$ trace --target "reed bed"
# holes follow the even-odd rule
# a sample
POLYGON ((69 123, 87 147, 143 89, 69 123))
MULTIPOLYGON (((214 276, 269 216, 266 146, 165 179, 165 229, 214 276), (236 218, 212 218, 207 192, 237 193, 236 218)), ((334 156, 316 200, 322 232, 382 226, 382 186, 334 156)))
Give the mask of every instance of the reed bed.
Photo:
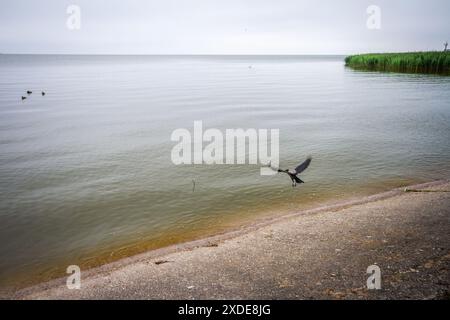
POLYGON ((420 52, 373 54, 365 54, 348 56, 345 60, 346 66, 360 70, 389 72, 412 73, 434 74, 445 75, 450 75, 450 51, 444 52, 420 52))

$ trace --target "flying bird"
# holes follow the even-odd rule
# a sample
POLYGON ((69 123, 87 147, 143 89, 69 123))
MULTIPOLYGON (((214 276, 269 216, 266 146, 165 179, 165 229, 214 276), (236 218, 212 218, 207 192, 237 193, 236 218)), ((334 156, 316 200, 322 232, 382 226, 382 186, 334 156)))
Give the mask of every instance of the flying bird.
POLYGON ((43 91, 41 93, 42 96, 45 96, 46 93, 43 91))
POLYGON ((305 183, 298 176, 300 173, 307 169, 311 162, 312 158, 308 157, 304 162, 297 166, 294 170, 290 170, 288 169, 284 170, 278 169, 278 172, 280 172, 288 174, 288 175, 292 181, 292 186, 294 187, 299 183, 305 183))
POLYGON ((24 96, 21 96, 21 100, 24 100, 28 98, 24 96))
POLYGON ((27 93, 28 95, 32 94, 32 91, 28 90, 27 93))

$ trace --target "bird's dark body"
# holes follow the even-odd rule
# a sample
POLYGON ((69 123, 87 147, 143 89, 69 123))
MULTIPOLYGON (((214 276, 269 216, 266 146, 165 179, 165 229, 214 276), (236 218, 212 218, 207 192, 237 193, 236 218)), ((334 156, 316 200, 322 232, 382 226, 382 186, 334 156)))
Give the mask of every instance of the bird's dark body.
POLYGON ((312 158, 310 157, 308 157, 304 162, 295 168, 295 170, 291 171, 287 169, 286 170, 282 170, 278 169, 278 172, 282 172, 287 174, 290 178, 292 181, 292 185, 294 188, 297 184, 298 183, 305 183, 297 176, 302 172, 310 165, 312 158))

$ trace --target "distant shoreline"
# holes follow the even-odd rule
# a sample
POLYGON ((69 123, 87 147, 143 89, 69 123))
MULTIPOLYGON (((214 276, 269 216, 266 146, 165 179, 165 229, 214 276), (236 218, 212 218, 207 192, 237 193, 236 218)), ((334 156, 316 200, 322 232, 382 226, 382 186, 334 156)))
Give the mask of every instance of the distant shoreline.
POLYGON ((213 56, 244 57, 345 57, 349 54, 204 54, 200 53, 184 54, 162 53, 160 54, 149 54, 141 53, 143 54, 134 53, 121 54, 109 53, 0 53, 0 55, 25 55, 48 56, 158 56, 175 56, 173 57, 181 56, 179 57, 187 56, 187 57, 191 56, 196 57, 196 56, 203 57, 213 56))
POLYGON ((347 56, 345 59, 346 66, 358 70, 372 71, 391 72, 418 74, 431 74, 449 76, 450 74, 450 51, 441 52, 435 51, 430 52, 415 52, 393 53, 364 54, 347 56))

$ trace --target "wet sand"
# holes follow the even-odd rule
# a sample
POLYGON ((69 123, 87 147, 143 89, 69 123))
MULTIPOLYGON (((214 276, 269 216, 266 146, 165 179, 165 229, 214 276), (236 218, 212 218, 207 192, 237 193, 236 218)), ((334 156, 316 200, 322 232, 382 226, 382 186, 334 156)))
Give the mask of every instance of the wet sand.
POLYGON ((294 213, 284 217, 264 221, 230 233, 152 251, 82 272, 81 277, 81 290, 68 290, 65 277, 8 294, 3 297, 25 299, 445 299, 450 297, 450 191, 450 181, 439 181, 410 187, 406 193, 404 189, 397 189, 377 195, 335 205, 294 213), (376 264, 381 268, 381 290, 367 290, 367 267, 376 264))

